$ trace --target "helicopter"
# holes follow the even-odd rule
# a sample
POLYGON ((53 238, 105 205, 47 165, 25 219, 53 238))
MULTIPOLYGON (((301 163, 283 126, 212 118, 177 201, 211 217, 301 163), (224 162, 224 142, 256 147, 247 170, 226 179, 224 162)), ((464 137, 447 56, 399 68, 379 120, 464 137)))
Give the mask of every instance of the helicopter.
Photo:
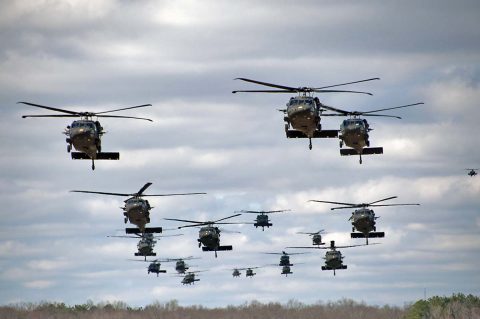
POLYGON ((179 226, 178 229, 190 227, 198 227, 202 226, 199 231, 198 246, 202 248, 203 251, 215 251, 215 256, 217 259, 217 251, 223 251, 232 250, 233 248, 231 245, 223 246, 220 245, 220 236, 221 230, 217 227, 213 225, 218 224, 238 224, 240 223, 221 222, 224 220, 239 216, 242 214, 236 214, 231 216, 230 216, 213 221, 196 221, 179 219, 165 218, 165 220, 185 222, 188 223, 192 223, 192 225, 179 226))
POLYGON ((152 252, 154 247, 157 242, 155 239, 163 238, 166 237, 170 237, 183 236, 183 234, 163 235, 158 235, 154 236, 153 233, 145 233, 141 234, 137 233, 138 234, 132 234, 132 236, 123 236, 111 235, 106 237, 115 238, 140 238, 140 239, 137 245, 138 251, 133 255, 137 256, 141 256, 145 257, 145 261, 146 261, 147 256, 156 256, 156 253, 152 252))
POLYGON ((352 223, 352 229, 351 238, 366 238, 366 243, 368 246, 368 239, 373 237, 378 238, 384 238, 385 232, 376 232, 376 220, 380 217, 376 217, 374 211, 368 207, 402 206, 421 205, 419 204, 377 204, 377 203, 396 198, 398 196, 394 196, 367 203, 362 203, 358 204, 335 202, 315 200, 309 200, 312 202, 327 203, 339 205, 344 205, 344 207, 337 207, 331 208, 331 210, 357 208, 352 214, 349 219, 352 223))
POLYGON ((330 93, 335 92, 352 93, 356 93, 372 95, 371 93, 365 92, 338 90, 325 90, 328 88, 375 80, 379 80, 379 78, 374 78, 333 85, 325 86, 316 88, 306 87, 299 87, 297 88, 264 82, 245 78, 239 78, 235 79, 264 86, 275 88, 275 90, 240 90, 232 91, 232 93, 242 92, 265 93, 282 93, 299 94, 295 97, 291 97, 288 103, 286 104, 287 108, 278 110, 285 114, 284 119, 285 123, 286 138, 309 138, 309 149, 312 150, 312 138, 334 138, 338 137, 338 130, 323 130, 320 123, 322 113, 324 110, 323 105, 317 97, 313 97, 313 93, 330 93))
POLYGON ((292 266, 294 265, 290 263, 290 257, 291 255, 308 254, 306 253, 287 253, 284 251, 281 252, 283 253, 265 253, 263 254, 281 255, 280 258, 280 260, 278 266, 292 266))
POLYGON ((260 227, 262 227, 262 232, 266 226, 268 228, 273 225, 270 221, 267 215, 268 214, 272 213, 276 213, 289 211, 291 210, 282 210, 262 211, 247 211, 243 210, 239 212, 241 213, 258 214, 256 217, 255 223, 254 224, 255 228, 260 227))
POLYGON ((323 229, 316 232, 297 232, 297 234, 306 234, 312 237, 312 245, 317 245, 317 246, 326 244, 322 242, 321 232, 322 234, 324 231, 324 229, 323 229))
POLYGON ((408 107, 424 104, 423 102, 417 103, 363 112, 355 111, 347 111, 336 108, 330 106, 322 105, 325 109, 339 113, 337 114, 322 114, 325 116, 349 116, 350 118, 346 119, 341 123, 339 139, 340 153, 342 156, 359 155, 359 163, 362 164, 362 155, 383 154, 383 147, 370 147, 369 132, 372 130, 369 125, 366 119, 359 118, 362 116, 367 116, 388 117, 400 119, 402 118, 398 116, 379 114, 372 114, 374 113, 382 111, 408 107), (352 149, 342 149, 344 144, 352 149))
POLYGON ((293 274, 292 270, 291 272, 291 267, 287 265, 284 265, 282 268, 281 274, 286 276, 286 278, 289 274, 293 274))
POLYGON ((130 197, 124 201, 126 206, 122 207, 124 211, 124 222, 126 223, 129 221, 139 228, 126 228, 127 233, 159 233, 163 232, 161 227, 148 228, 144 226, 150 222, 150 211, 151 207, 149 202, 141 197, 154 196, 168 196, 191 195, 207 194, 205 193, 184 193, 168 194, 146 195, 142 193, 153 184, 148 182, 136 193, 129 194, 124 193, 99 192, 95 191, 73 190, 71 192, 85 193, 107 195, 130 197))
MULTIPOLYGON (((340 251, 337 250, 337 248, 346 248, 362 246, 366 246, 366 244, 356 245, 339 246, 335 246, 335 241, 332 240, 330 243, 330 247, 286 247, 289 248, 298 248, 305 249, 303 248, 322 249, 330 249, 326 253, 325 258, 324 256, 325 261, 325 265, 321 267, 322 271, 327 270, 333 270, 335 277, 336 273, 336 270, 347 269, 347 265, 343 265, 343 257, 340 251)), ((372 243, 373 245, 378 243, 372 243)))
POLYGON ((175 270, 180 274, 185 274, 185 272, 189 269, 189 265, 184 261, 186 260, 199 259, 201 258, 196 258, 192 256, 188 256, 190 257, 182 258, 167 258, 166 261, 171 262, 175 261, 175 270))
POLYGON ((255 269, 262 268, 258 266, 259 267, 254 267, 238 268, 234 268, 232 274, 233 277, 238 277, 241 275, 241 271, 244 270, 246 271, 245 276, 251 278, 257 274, 252 270, 255 269))
MULTIPOLYGON (((145 259, 146 262, 148 262, 150 263, 147 269, 148 273, 148 274, 153 273, 154 273, 157 275, 158 278, 159 274, 160 273, 164 273, 168 272, 164 269, 161 269, 161 260, 157 259, 153 260, 148 260, 148 261, 145 259)), ((145 261, 131 259, 129 260, 134 261, 138 261, 143 262, 145 261)))
POLYGON ((200 281, 200 279, 196 279, 195 276, 196 273, 203 272, 201 271, 191 271, 186 273, 181 282, 184 285, 190 285, 195 283, 195 281, 200 281))
POLYGON ((67 136, 66 140, 67 144, 67 152, 71 154, 72 159, 92 159, 92 170, 95 170, 95 160, 119 160, 119 152, 102 152, 101 140, 102 136, 106 133, 98 120, 94 121, 93 118, 105 117, 106 118, 119 118, 143 120, 152 122, 152 119, 128 116, 108 115, 104 114, 131 109, 151 106, 151 104, 147 104, 99 112, 80 112, 57 108, 26 102, 16 102, 23 104, 62 113, 64 114, 42 115, 23 115, 22 118, 33 117, 80 117, 80 120, 73 121, 71 125, 67 126, 63 133, 67 136), (79 152, 71 152, 72 146, 79 152))
POLYGON ((477 168, 475 169, 470 168, 466 168, 468 169, 464 169, 469 171, 467 175, 471 177, 473 177, 479 173, 475 172, 480 169, 477 168))

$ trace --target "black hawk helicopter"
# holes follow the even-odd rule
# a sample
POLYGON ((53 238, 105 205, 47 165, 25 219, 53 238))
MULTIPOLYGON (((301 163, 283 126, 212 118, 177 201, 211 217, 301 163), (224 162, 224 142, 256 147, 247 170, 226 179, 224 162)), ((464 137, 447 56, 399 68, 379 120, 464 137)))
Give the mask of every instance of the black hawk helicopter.
POLYGON ((352 214, 349 219, 352 223, 352 229, 351 238, 366 238, 366 243, 368 246, 368 238, 384 238, 385 232, 376 232, 376 220, 380 217, 376 217, 374 211, 368 207, 402 206, 421 205, 419 204, 377 204, 377 203, 396 198, 397 198, 397 195, 368 203, 363 203, 357 204, 336 202, 316 200, 309 200, 312 202, 326 203, 340 205, 344 205, 344 207, 334 207, 330 210, 358 208, 352 214))
POLYGON ((256 217, 255 222, 252 224, 256 227, 254 228, 261 227, 263 232, 265 227, 267 227, 268 228, 273 225, 270 221, 267 214, 283 212, 289 211, 291 210, 281 210, 263 211, 259 211, 241 210, 243 211, 239 211, 239 213, 258 214, 256 217))
POLYGON ((284 121, 286 122, 285 126, 285 130, 287 138, 309 138, 309 149, 312 149, 312 138, 334 138, 338 136, 338 130, 323 130, 320 123, 322 112, 325 111, 323 105, 317 97, 313 97, 313 93, 330 93, 335 92, 352 93, 356 93, 372 95, 371 93, 365 92, 338 90, 325 90, 328 88, 375 80, 379 80, 379 78, 374 78, 333 85, 325 86, 316 88, 306 87, 299 87, 297 88, 264 82, 245 78, 236 78, 239 80, 274 88, 276 90, 240 90, 232 91, 232 93, 242 92, 265 93, 282 93, 299 94, 295 97, 291 97, 288 103, 286 104, 287 108, 279 110, 285 114, 284 121))
MULTIPOLYGON (((324 256, 325 261, 325 265, 321 267, 322 271, 327 270, 333 270, 335 276, 337 270, 347 269, 347 265, 343 264, 344 257, 342 256, 341 252, 336 249, 341 248, 349 248, 353 247, 366 246, 366 244, 356 245, 339 246, 335 246, 335 241, 330 241, 330 247, 286 247, 289 248, 297 248, 306 249, 304 248, 313 249, 330 249, 326 253, 325 258, 324 256)), ((374 245, 378 243, 373 243, 370 245, 374 245)))
POLYGON ((321 233, 325 232, 324 231, 324 229, 323 229, 316 232, 297 232, 297 234, 306 234, 312 237, 312 245, 316 245, 317 246, 326 244, 322 242, 322 238, 321 233))
POLYGON ((80 112, 57 108, 26 102, 17 102, 19 103, 58 112, 64 114, 44 115, 23 115, 22 118, 33 117, 80 117, 80 120, 73 121, 71 125, 67 126, 64 132, 66 136, 67 148, 67 152, 71 152, 72 146, 79 152, 72 152, 71 155, 72 159, 92 159, 92 171, 95 167, 94 160, 119 160, 119 152, 102 152, 101 140, 102 136, 106 133, 98 120, 93 121, 93 118, 119 118, 145 120, 152 122, 152 119, 128 116, 108 115, 105 114, 115 112, 131 109, 151 106, 151 104, 147 104, 99 112, 80 112))
POLYGON ((290 263, 290 256, 293 255, 308 254, 306 253, 288 253, 284 251, 281 252, 283 253, 272 253, 268 252, 263 254, 280 255, 280 260, 278 266, 292 266, 294 265, 290 263))
POLYGON ((322 114, 325 116, 349 116, 350 118, 344 120, 340 126, 340 133, 339 137, 340 153, 342 156, 355 155, 360 155, 359 163, 362 164, 362 155, 383 154, 383 147, 370 147, 369 132, 372 130, 369 125, 366 119, 359 118, 361 116, 367 116, 388 117, 400 119, 402 118, 398 116, 379 114, 372 114, 374 113, 382 111, 395 109, 424 104, 423 102, 394 107, 362 112, 356 111, 347 111, 336 108, 330 106, 322 105, 322 108, 339 113, 337 114, 322 114), (344 144, 352 149, 342 149, 344 144))
POLYGON ((245 270, 246 271, 245 276, 251 278, 257 274, 252 270, 255 269, 261 268, 259 265, 258 267, 254 267, 238 268, 234 268, 232 274, 233 277, 240 277, 241 275, 241 271, 245 270))
POLYGON ((191 267, 184 261, 186 260, 201 259, 198 257, 188 256, 190 257, 180 258, 167 258, 166 261, 171 262, 175 261, 175 270, 180 274, 185 274, 185 272, 191 267))
POLYGON ((469 171, 467 175, 471 177, 473 177, 479 173, 475 172, 480 169, 477 168, 473 169, 474 168, 466 168, 468 169, 464 169, 469 171))
POLYGON ((145 259, 150 256, 156 256, 156 254, 153 250, 156 244, 158 239, 166 237, 170 237, 183 236, 183 234, 163 235, 158 235, 154 236, 153 233, 141 233, 143 234, 137 233, 139 234, 132 234, 129 236, 122 236, 112 235, 106 237, 115 238, 138 238, 140 239, 137 245, 138 252, 133 255, 138 256, 143 256, 145 259))
POLYGON ((221 222, 234 217, 240 216, 242 214, 236 214, 231 216, 230 216, 213 221, 196 221, 180 219, 164 218, 165 220, 176 221, 191 223, 192 225, 179 226, 178 229, 190 227, 200 227, 199 234, 198 242, 198 246, 202 248, 203 251, 215 251, 215 257, 217 257, 217 251, 225 251, 234 249, 231 245, 220 246, 220 236, 221 230, 217 227, 213 225, 220 224, 243 224, 241 223, 221 222))
POLYGON ((150 209, 152 209, 148 201, 141 197, 164 196, 196 195, 207 193, 182 193, 166 194, 146 195, 142 193, 153 184, 149 182, 144 185, 137 193, 122 193, 100 192, 94 191, 74 190, 70 191, 72 192, 107 195, 129 197, 131 197, 124 201, 125 206, 121 208, 124 210, 124 221, 126 224, 128 220, 139 228, 126 228, 127 234, 148 233, 162 233, 162 227, 158 227, 148 228, 144 226, 150 222, 150 209))
POLYGON ((161 262, 166 262, 166 260, 154 259, 156 260, 150 260, 140 261, 142 260, 128 259, 131 261, 144 262, 148 262, 150 263, 147 269, 148 274, 153 273, 155 273, 157 276, 158 278, 159 274, 160 273, 164 273, 168 272, 164 269, 161 269, 161 262))
POLYGON ((189 285, 193 284, 197 281, 199 281, 201 280, 196 278, 196 273, 205 272, 203 271, 191 271, 186 273, 181 282, 184 285, 189 285))

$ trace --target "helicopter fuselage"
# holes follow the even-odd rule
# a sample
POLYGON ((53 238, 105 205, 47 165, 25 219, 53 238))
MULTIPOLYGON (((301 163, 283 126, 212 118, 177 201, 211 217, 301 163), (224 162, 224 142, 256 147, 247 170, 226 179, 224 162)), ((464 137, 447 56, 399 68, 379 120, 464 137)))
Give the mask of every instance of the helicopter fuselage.
POLYGON ((339 137, 341 141, 340 143, 341 147, 343 143, 347 146, 353 148, 359 153, 361 153, 363 148, 370 146, 368 133, 369 129, 369 125, 365 119, 355 118, 350 118, 343 121, 340 127, 340 133, 339 137))
POLYGON ((322 242, 322 238, 320 234, 315 234, 313 235, 312 236, 312 244, 315 245, 323 245, 324 243, 322 242))
POLYGON ((336 250, 331 250, 326 252, 325 259, 325 265, 330 268, 333 269, 341 269, 343 265, 343 258, 341 252, 336 250))
POLYGON ((183 260, 179 260, 176 262, 175 269, 177 272, 182 274, 186 272, 189 268, 183 260))
POLYGON ((280 261, 279 266, 293 266, 290 262, 289 255, 283 255, 280 257, 280 261))
POLYGON ((366 235, 368 233, 376 230, 375 223, 376 225, 375 218, 375 214, 373 210, 365 208, 360 208, 362 209, 355 210, 352 214, 351 218, 352 222, 352 226, 358 231, 366 235))
POLYGON ((254 273, 253 269, 250 269, 250 268, 246 270, 246 277, 252 277, 256 275, 256 273, 254 273))
POLYGON ((138 197, 133 197, 125 200, 125 206, 123 207, 125 219, 125 224, 128 220, 129 222, 135 225, 139 228, 141 232, 144 232, 146 223, 147 225, 150 221, 150 211, 151 207, 148 201, 142 198, 138 197))
POLYGON ((287 276, 289 275, 287 274, 293 274, 289 265, 285 265, 282 267, 282 271, 281 274, 287 276))
POLYGON ((199 244, 214 250, 218 249, 220 245, 220 231, 217 227, 211 226, 205 226, 207 227, 202 227, 199 232, 199 236, 198 240, 199 244))
POLYGON ((101 151, 101 136, 104 134, 103 129, 99 122, 91 120, 85 119, 75 121, 69 126, 65 130, 65 135, 67 135, 66 143, 68 144, 67 149, 70 152, 72 144, 76 150, 87 154, 91 159, 96 159, 97 153, 101 151))
POLYGON ((187 285, 185 284, 191 285, 189 284, 194 284, 195 281, 199 281, 201 279, 195 279, 195 274, 193 273, 187 273, 183 279, 182 282, 182 284, 187 285))
POLYGON ((287 105, 285 121, 287 122, 287 130, 289 125, 294 129, 300 131, 310 138, 314 137, 314 132, 320 129, 320 121, 319 108, 317 104, 316 99, 310 96, 299 96, 295 97, 291 97, 287 105))
POLYGON ((232 276, 235 277, 240 277, 241 273, 238 269, 234 269, 232 273, 232 276))

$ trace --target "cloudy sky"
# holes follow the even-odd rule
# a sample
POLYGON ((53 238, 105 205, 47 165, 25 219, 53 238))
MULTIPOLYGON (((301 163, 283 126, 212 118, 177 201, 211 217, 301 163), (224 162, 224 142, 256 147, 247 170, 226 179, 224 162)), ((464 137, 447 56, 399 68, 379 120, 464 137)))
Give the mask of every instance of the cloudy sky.
MULTIPOLYGON (((8 1, 0 2, 0 202, 0 304, 46 300, 77 303, 121 300, 136 306, 176 299, 183 305, 225 306, 255 300, 266 302, 294 299, 309 303, 347 298, 379 305, 402 305, 427 295, 448 295, 456 292, 480 294, 480 177, 469 178, 463 168, 480 166, 480 105, 480 4, 476 1, 341 1, 161 1, 78 0, 8 1), (240 233, 223 233, 221 243, 234 245, 233 252, 220 252, 218 258, 197 248, 197 229, 182 229, 183 237, 163 238, 156 247, 158 257, 196 256, 192 269, 207 270, 195 286, 182 286, 171 265, 162 276, 147 275, 146 264, 129 261, 136 249, 136 240, 106 238, 123 228, 122 198, 69 193, 73 189, 134 193, 147 182, 153 183, 146 193, 207 192, 204 196, 152 198, 152 225, 173 228, 180 224, 162 218, 218 219, 243 209, 261 210, 292 209, 288 213, 272 215, 273 227, 262 232, 251 225, 233 225, 226 228, 240 233), (340 157, 338 140, 315 140, 310 152, 307 140, 286 140, 281 112, 290 95, 231 94, 232 90, 258 88, 251 84, 232 80, 239 76, 291 86, 322 86, 380 76, 381 81, 357 84, 347 88, 372 92, 373 96, 325 94, 318 97, 326 104, 345 109, 363 111, 424 101, 426 105, 392 111, 404 119, 370 118, 372 146, 384 146, 384 155, 365 156, 361 166, 357 157, 340 157), (278 262, 278 257, 263 252, 279 252, 292 245, 310 245, 310 238, 295 232, 326 229, 324 240, 346 245, 363 243, 362 239, 350 239, 349 210, 331 212, 331 205, 306 202, 310 199, 351 202, 367 202, 398 195, 391 203, 418 203, 422 206, 378 208, 378 230, 387 233, 380 245, 342 250, 349 269, 334 273, 321 271, 324 250, 292 257, 294 275, 284 278, 277 267, 260 268, 255 279, 231 278, 231 267, 259 266, 278 262), (103 139, 103 151, 120 151, 122 160, 98 162, 96 171, 90 171, 90 161, 71 161, 62 132, 71 119, 21 119, 22 114, 50 114, 15 102, 24 101, 81 111, 99 111, 151 102, 152 107, 124 112, 128 116, 151 117, 155 122, 101 119, 107 133, 103 139)), ((338 129, 342 118, 325 118, 322 122, 325 129, 338 129)), ((252 221, 255 215, 243 215, 237 221, 252 221)))

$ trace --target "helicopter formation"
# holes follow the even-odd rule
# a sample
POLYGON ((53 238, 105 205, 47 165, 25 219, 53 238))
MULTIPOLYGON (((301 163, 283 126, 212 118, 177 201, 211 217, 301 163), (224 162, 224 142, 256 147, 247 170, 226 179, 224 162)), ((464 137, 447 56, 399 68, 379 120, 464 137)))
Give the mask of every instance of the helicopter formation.
MULTIPOLYGON (((376 113, 390 110, 422 105, 423 102, 366 111, 349 111, 323 104, 314 93, 346 93, 372 95, 370 92, 332 89, 337 87, 379 80, 379 77, 319 87, 293 87, 244 78, 236 79, 269 88, 257 90, 236 90, 231 93, 279 93, 296 94, 287 101, 286 108, 278 110, 284 114, 286 138, 308 138, 310 151, 313 147, 312 138, 339 138, 340 156, 358 155, 362 165, 362 155, 383 154, 383 147, 370 147, 370 125, 364 117, 374 116, 401 119, 400 116, 376 113), (321 122, 321 117, 349 117, 341 122, 339 129, 323 129, 321 122)), ((153 184, 149 181, 135 193, 121 193, 104 191, 72 190, 70 192, 125 197, 123 208, 124 224, 131 223, 134 227, 125 227, 125 235, 109 237, 138 239, 136 257, 143 257, 142 262, 148 262, 147 274, 163 274, 168 271, 160 267, 162 263, 175 263, 176 276, 182 276, 182 285, 191 285, 199 281, 198 274, 207 270, 192 270, 186 261, 200 258, 191 256, 180 258, 161 258, 150 260, 146 258, 158 256, 154 250, 158 239, 165 237, 176 237, 184 234, 156 235, 164 232, 162 227, 146 227, 151 221, 150 215, 153 208, 145 197, 155 197, 201 195, 207 194, 203 192, 152 194, 144 193, 153 184)), ((152 106, 151 104, 146 104, 97 112, 81 112, 26 102, 17 102, 22 104, 52 111, 57 114, 23 115, 22 118, 50 118, 64 117, 79 118, 66 127, 63 133, 66 135, 67 149, 73 159, 91 160, 92 164, 91 169, 95 170, 95 160, 120 160, 120 152, 103 152, 101 139, 106 132, 97 118, 115 118, 143 120, 153 122, 148 118, 132 116, 112 115, 111 113, 152 106)), ((341 205, 330 209, 354 209, 349 219, 352 225, 351 238, 365 238, 365 244, 336 246, 334 240, 330 240, 330 245, 326 247, 322 239, 323 229, 313 232, 296 232, 311 237, 311 246, 291 246, 284 249, 326 249, 322 270, 333 270, 334 277, 337 270, 348 269, 340 249, 380 244, 369 242, 369 238, 385 238, 385 232, 377 232, 376 220, 379 218, 370 207, 403 206, 421 205, 416 203, 398 204, 382 204, 398 196, 392 196, 367 203, 352 203, 317 200, 309 200, 313 202, 341 205)), ((263 232, 274 225, 268 215, 290 211, 291 210, 241 210, 232 215, 218 219, 202 221, 179 218, 164 218, 162 220, 185 223, 175 229, 199 228, 197 244, 205 252, 213 252, 216 259, 219 251, 232 251, 234 246, 221 244, 220 238, 222 232, 229 233, 219 225, 253 224, 255 228, 261 227, 263 232), (227 221, 243 214, 257 214, 254 222, 237 222, 227 221)), ((253 278, 256 274, 255 269, 272 266, 280 267, 280 275, 292 275, 294 265, 303 264, 291 262, 291 256, 308 254, 308 252, 300 252, 294 253, 283 251, 281 252, 267 252, 263 254, 280 256, 279 263, 248 267, 236 267, 230 270, 233 277, 240 277, 244 270, 246 278, 253 278)), ((476 175, 478 169, 468 168, 468 175, 472 177, 476 175)))

